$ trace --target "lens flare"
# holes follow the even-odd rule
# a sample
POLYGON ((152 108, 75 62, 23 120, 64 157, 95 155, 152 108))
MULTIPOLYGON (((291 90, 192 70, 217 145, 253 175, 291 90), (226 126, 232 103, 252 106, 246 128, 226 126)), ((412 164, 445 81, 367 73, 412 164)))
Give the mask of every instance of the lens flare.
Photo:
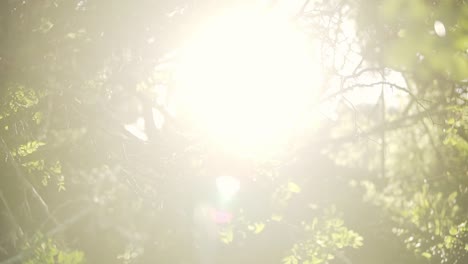
POLYGON ((233 177, 229 176, 221 176, 216 179, 216 184, 218 192, 222 198, 226 199, 230 199, 236 195, 240 189, 240 184, 239 180, 233 177))

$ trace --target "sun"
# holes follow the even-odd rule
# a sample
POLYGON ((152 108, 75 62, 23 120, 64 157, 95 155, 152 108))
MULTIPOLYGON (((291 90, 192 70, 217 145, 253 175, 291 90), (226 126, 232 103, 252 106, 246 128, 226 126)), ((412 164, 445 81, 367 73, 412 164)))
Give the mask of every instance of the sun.
POLYGON ((191 36, 182 52, 176 76, 177 82, 176 103, 183 113, 187 114, 198 129, 219 146, 227 150, 242 153, 256 153, 263 151, 271 151, 285 144, 303 122, 314 100, 321 76, 315 55, 316 49, 312 41, 305 35, 289 20, 264 12, 249 10, 237 10, 225 15, 210 18, 191 36))

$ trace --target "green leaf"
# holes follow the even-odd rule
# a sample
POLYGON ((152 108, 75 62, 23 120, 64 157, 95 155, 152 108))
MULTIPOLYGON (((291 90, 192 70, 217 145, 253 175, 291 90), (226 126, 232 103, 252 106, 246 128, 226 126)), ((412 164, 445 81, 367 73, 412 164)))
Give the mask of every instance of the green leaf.
POLYGON ((221 241, 226 244, 228 244, 232 242, 233 240, 233 232, 232 228, 227 228, 229 229, 224 230, 219 233, 221 241))
POLYGON ((272 215, 271 219, 274 221, 278 222, 282 221, 283 217, 284 216, 277 214, 273 214, 275 215, 272 215))
POLYGON ((66 36, 71 39, 75 39, 77 34, 72 32, 71 32, 66 35, 66 36))
POLYGON ((446 248, 449 249, 453 247, 453 245, 454 237, 450 236, 446 236, 444 239, 444 243, 446 248))
POLYGON ((452 226, 449 231, 450 235, 455 236, 458 232, 458 231, 457 227, 453 226, 452 226))
POLYGON ((40 124, 42 122, 43 118, 43 113, 41 112, 37 112, 33 115, 32 120, 36 122, 36 124, 40 124))
POLYGON ((421 255, 426 258, 429 259, 433 256, 431 254, 427 252, 423 252, 421 255))
POLYGON ((17 151, 18 155, 23 157, 33 153, 34 152, 41 146, 45 145, 45 143, 43 142, 35 141, 32 141, 20 146, 17 151))
POLYGON ((455 191, 456 192, 452 192, 449 196, 447 200, 450 202, 455 202, 455 200, 457 196, 458 193, 455 191))
POLYGON ((293 193, 298 193, 302 190, 301 189, 297 184, 293 182, 289 182, 288 185, 288 190, 293 193))
POLYGON ((353 243, 352 247, 354 248, 358 248, 362 246, 363 246, 363 237, 356 234, 356 236, 353 243))
POLYGON ((285 264, 298 264, 298 260, 295 256, 291 255, 289 256, 288 256, 284 258, 283 258, 282 262, 285 264))
POLYGON ((265 224, 260 222, 261 223, 257 223, 253 224, 255 225, 255 228, 254 233, 257 234, 258 234, 264 230, 265 226, 265 224))
POLYGON ((50 170, 50 171, 56 174, 61 174, 61 169, 62 169, 61 165, 59 161, 58 161, 48 169, 50 170))

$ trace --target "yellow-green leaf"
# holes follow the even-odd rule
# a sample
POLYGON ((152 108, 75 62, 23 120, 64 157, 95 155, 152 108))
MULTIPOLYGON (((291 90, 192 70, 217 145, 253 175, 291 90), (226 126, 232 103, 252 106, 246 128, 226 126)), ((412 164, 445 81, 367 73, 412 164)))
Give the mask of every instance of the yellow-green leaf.
POLYGON ((271 219, 274 221, 279 222, 283 219, 283 216, 281 215, 276 214, 272 215, 271 219))
POLYGON ((293 182, 289 182, 288 185, 288 190, 293 193, 298 193, 302 190, 301 189, 297 184, 293 182))
POLYGON ((426 258, 429 259, 433 256, 431 254, 427 252, 423 252, 421 255, 426 258))
POLYGON ((458 232, 458 229, 454 226, 452 226, 449 231, 450 235, 451 235, 455 236, 458 232))
POLYGON ((258 223, 253 224, 255 225, 255 228, 254 233, 257 234, 263 231, 265 227, 265 224, 260 222, 258 223))
POLYGON ((226 244, 228 244, 232 242, 233 240, 233 232, 232 228, 229 228, 219 233, 221 241, 226 244))

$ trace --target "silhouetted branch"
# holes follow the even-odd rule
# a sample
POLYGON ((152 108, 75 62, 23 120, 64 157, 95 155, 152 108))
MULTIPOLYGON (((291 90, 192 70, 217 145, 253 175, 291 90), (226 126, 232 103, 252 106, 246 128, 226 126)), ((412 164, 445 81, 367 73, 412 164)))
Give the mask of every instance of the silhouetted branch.
POLYGON ((1 138, 2 143, 1 148, 2 146, 2 150, 7 156, 17 175, 23 184, 25 184, 27 188, 29 188, 34 197, 36 198, 41 205, 47 216, 54 220, 56 223, 56 220, 50 214, 48 206, 42 197, 38 192, 35 187, 34 187, 23 173, 21 169, 14 158, 11 154, 8 146, 3 138, 1 138))
MULTIPOLYGON (((52 229, 45 234, 44 239, 46 239, 57 234, 58 233, 63 231, 68 228, 75 223, 92 212, 92 207, 88 207, 83 210, 79 212, 65 221, 60 225, 59 225, 53 229, 52 229)), ((35 248, 31 248, 27 250, 25 250, 14 256, 8 259, 1 262, 0 263, 1 264, 9 264, 18 263, 24 260, 28 257, 33 253, 35 248)))
POLYGON ((374 134, 379 133, 383 130, 387 132, 396 130, 407 127, 416 123, 415 121, 420 120, 424 118, 430 118, 434 115, 440 115, 445 114, 449 111, 445 109, 433 109, 422 112, 409 116, 403 117, 399 119, 392 121, 387 122, 382 125, 376 126, 358 134, 347 135, 342 137, 334 138, 330 139, 329 142, 334 145, 341 144, 354 141, 360 138, 367 137, 374 134))
POLYGON ((7 213, 8 213, 8 217, 9 217, 11 222, 17 227, 18 227, 21 234, 22 235, 24 234, 23 230, 16 219, 16 218, 12 212, 8 203, 4 196, 2 191, 0 191, 0 199, 4 205, 7 213))

